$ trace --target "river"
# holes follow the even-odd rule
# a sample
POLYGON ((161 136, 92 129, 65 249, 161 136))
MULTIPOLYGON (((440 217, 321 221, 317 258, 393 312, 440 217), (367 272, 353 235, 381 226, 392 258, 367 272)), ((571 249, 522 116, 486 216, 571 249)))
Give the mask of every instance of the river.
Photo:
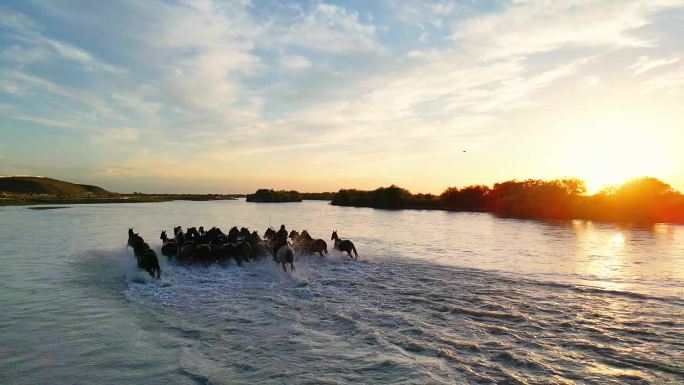
POLYGON ((582 221, 546 222, 498 218, 489 214, 434 211, 392 211, 331 206, 326 202, 260 204, 234 201, 75 205, 55 210, 30 210, 25 207, 0 207, 0 384, 213 384, 254 383, 278 384, 453 383, 477 384, 682 384, 684 375, 684 227, 661 224, 644 228, 582 221), (294 273, 285 273, 269 259, 240 266, 178 267, 161 258, 163 278, 155 282, 136 268, 133 254, 125 248, 128 227, 134 227, 158 252, 160 231, 178 225, 229 228, 234 225, 257 229, 261 235, 269 224, 307 231, 329 243, 332 230, 353 241, 361 256, 358 263, 333 252, 327 257, 300 256, 294 273))

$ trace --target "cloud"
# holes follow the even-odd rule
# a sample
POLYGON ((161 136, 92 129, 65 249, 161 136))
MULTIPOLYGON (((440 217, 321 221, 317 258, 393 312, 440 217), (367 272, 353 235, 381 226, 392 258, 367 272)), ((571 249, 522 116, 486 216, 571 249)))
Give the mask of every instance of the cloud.
POLYGON ((297 55, 289 55, 281 57, 280 62, 282 67, 289 70, 305 69, 311 67, 311 63, 306 57, 297 55))
POLYGON ((85 92, 81 90, 73 90, 44 78, 26 73, 21 70, 8 70, 0 73, 0 82, 3 86, 3 91, 19 96, 30 97, 45 92, 52 94, 61 98, 68 99, 92 110, 107 118, 123 118, 123 116, 102 99, 99 95, 91 92, 85 92))
POLYGON ((647 90, 654 92, 663 92, 671 96, 682 95, 684 88, 684 66, 681 65, 677 68, 657 76, 649 80, 645 84, 647 90))
POLYGON ((416 2, 397 0, 383 0, 386 6, 387 12, 392 14, 397 21, 403 24, 411 26, 417 26, 422 29, 431 26, 437 28, 442 28, 445 19, 459 13, 464 13, 471 6, 465 2, 458 2, 439 0, 427 0, 416 2))
POLYGON ((601 83, 601 81, 600 77, 591 75, 589 76, 584 76, 584 77, 580 79, 579 86, 582 88, 590 88, 595 86, 601 83))
POLYGON ((649 18, 664 9, 681 5, 679 1, 658 0, 646 2, 621 1, 597 2, 582 0, 574 1, 519 1, 502 11, 484 16, 477 16, 455 24, 452 36, 455 43, 468 49, 491 58, 504 57, 514 55, 528 55, 575 47, 649 47, 655 45, 653 40, 630 32, 649 23, 649 18))
POLYGON ((103 71, 113 73, 121 73, 122 69, 93 57, 90 53, 71 44, 47 37, 41 32, 39 27, 32 19, 25 15, 8 9, 1 9, 0 25, 11 32, 7 35, 9 41, 21 44, 20 48, 16 46, 4 50, 2 55, 5 59, 17 61, 21 64, 25 64, 39 61, 47 62, 56 57, 83 65, 87 69, 93 71, 103 71))
POLYGON ((91 134, 91 140, 96 143, 108 145, 119 144, 127 144, 134 143, 140 139, 141 135, 138 129, 131 127, 117 127, 113 128, 99 129, 98 132, 91 134))
POLYGON ((32 123, 34 123, 43 126, 47 126, 61 128, 71 130, 79 130, 79 126, 75 123, 61 120, 50 119, 32 116, 16 115, 11 115, 7 117, 11 119, 32 123))
POLYGON ((443 1, 408 2, 388 0, 366 4, 313 2, 173 1, 122 2, 105 12, 83 5, 79 11, 92 17, 77 22, 71 7, 36 3, 37 17, 3 8, 0 16, 0 71, 1 110, 10 124, 48 126, 71 131, 67 136, 89 144, 83 151, 104 162, 88 171, 102 177, 172 181, 181 171, 184 183, 210 183, 214 179, 238 179, 256 184, 253 169, 263 170, 264 178, 286 175, 297 184, 291 173, 292 164, 307 164, 314 172, 325 170, 338 186, 350 180, 376 184, 386 175, 400 175, 403 169, 417 181, 437 175, 426 166, 455 159, 461 150, 495 149, 500 138, 522 128, 532 117, 567 95, 587 93, 584 87, 618 83, 622 76, 642 75, 649 91, 674 94, 683 87, 679 56, 673 56, 672 27, 657 23, 674 1, 656 0, 647 2, 531 1, 497 2, 494 6, 443 1))
POLYGON ((101 70, 113 73, 121 73, 123 70, 115 66, 96 59, 87 52, 74 46, 56 40, 45 38, 41 38, 39 41, 50 47, 63 58, 80 63, 89 68, 101 70))
POLYGON ((376 30, 375 25, 360 23, 358 12, 348 10, 342 7, 323 3, 315 3, 309 12, 301 12, 292 24, 286 24, 282 35, 278 40, 285 44, 314 50, 340 54, 345 52, 364 51, 380 51, 381 47, 376 38, 376 30))
POLYGON ((636 62, 627 68, 633 70, 634 75, 640 75, 653 69, 670 65, 679 62, 680 58, 679 57, 665 58, 660 58, 656 59, 646 55, 638 57, 636 62))
POLYGON ((163 71, 160 89, 166 101, 184 108, 208 110, 227 108, 238 100, 242 95, 241 76, 254 74, 261 69, 263 65, 259 57, 251 53, 254 46, 253 40, 260 29, 252 21, 247 12, 246 7, 239 3, 216 3, 209 1, 184 3, 179 6, 161 6, 159 22, 151 31, 150 46, 160 59, 159 68, 163 71))

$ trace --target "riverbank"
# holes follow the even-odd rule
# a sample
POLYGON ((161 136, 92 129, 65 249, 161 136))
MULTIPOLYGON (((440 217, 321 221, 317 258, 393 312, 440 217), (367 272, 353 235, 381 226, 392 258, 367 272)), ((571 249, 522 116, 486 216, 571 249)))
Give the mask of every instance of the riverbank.
POLYGON ((5 196, 0 198, 0 206, 19 206, 40 205, 63 204, 82 204, 139 203, 162 202, 182 200, 189 201, 235 200, 242 196, 238 195, 206 194, 118 194, 103 196, 63 196, 44 194, 15 194, 5 196))
POLYGON ((367 191, 352 189, 344 189, 335 194, 330 204, 338 206, 363 207, 394 210, 405 209, 458 211, 469 212, 488 212, 500 217, 547 220, 587 220, 603 222, 616 222, 645 224, 666 223, 684 224, 684 195, 677 191, 667 184, 654 178, 645 177, 627 181, 623 185, 607 188, 593 195, 587 195, 583 181, 577 179, 508 181, 494 184, 491 188, 484 185, 478 185, 461 188, 449 187, 441 195, 427 194, 414 194, 403 188, 394 185, 367 191))

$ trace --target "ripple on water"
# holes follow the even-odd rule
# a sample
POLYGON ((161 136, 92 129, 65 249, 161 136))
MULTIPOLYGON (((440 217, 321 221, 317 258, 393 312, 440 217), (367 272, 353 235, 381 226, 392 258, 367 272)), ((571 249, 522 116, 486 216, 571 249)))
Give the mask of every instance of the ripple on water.
POLYGON ((600 224, 588 226, 499 219, 489 215, 434 212, 401 212, 333 207, 323 202, 261 206, 226 200, 222 202, 170 202, 158 204, 86 205, 44 212, 0 207, 0 383, 29 384, 115 383, 120 384, 331 383, 616 384, 682 384, 684 355, 684 263, 684 228, 668 227, 668 235, 641 229, 620 229, 627 241, 620 249, 605 250, 603 242, 615 233, 615 226, 600 224), (133 256, 123 248, 121 235, 132 225, 155 247, 159 230, 168 226, 214 224, 224 228, 237 224, 263 230, 269 218, 296 228, 308 225, 322 237, 332 227, 345 223, 344 235, 354 239, 363 261, 353 262, 333 251, 327 257, 299 258, 296 273, 286 273, 270 261, 225 267, 179 268, 162 259, 162 281, 155 281, 136 268, 133 256))
POLYGON ((243 269, 214 267, 189 269, 169 266, 168 285, 141 285, 134 281, 129 285, 128 294, 147 307, 166 302, 169 310, 162 317, 166 331, 186 341, 189 350, 183 353, 183 370, 193 378, 205 379, 230 378, 236 381, 282 382, 284 378, 277 373, 288 373, 286 382, 315 383, 308 369, 297 370, 304 363, 331 377, 320 377, 321 382, 417 382, 450 383, 457 381, 474 383, 567 384, 579 382, 620 383, 678 383, 684 379, 676 357, 662 353, 664 345, 682 351, 678 344, 684 332, 676 320, 683 315, 682 307, 645 296, 626 295, 600 290, 579 290, 574 286, 492 277, 491 273, 440 267, 406 260, 374 261, 363 266, 343 261, 329 262, 302 257, 296 274, 285 274, 269 261, 248 264, 243 269), (629 317, 637 310, 657 322, 647 323, 629 317), (536 300, 542 294, 547 300, 536 300))

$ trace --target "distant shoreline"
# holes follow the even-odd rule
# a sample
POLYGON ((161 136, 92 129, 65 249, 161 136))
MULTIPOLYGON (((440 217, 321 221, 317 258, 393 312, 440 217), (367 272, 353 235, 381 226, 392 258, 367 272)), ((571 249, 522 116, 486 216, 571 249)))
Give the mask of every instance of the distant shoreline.
POLYGON ((0 199, 0 206, 26 206, 39 205, 62 204, 105 204, 128 203, 153 203, 175 201, 183 200, 188 201, 207 201, 230 200, 235 200, 243 196, 240 195, 195 194, 120 194, 112 196, 98 196, 86 197, 82 196, 74 197, 45 196, 39 195, 24 195, 20 197, 4 198, 0 199))
POLYGON ((334 206, 363 207, 394 210, 412 209, 419 210, 438 210, 462 212, 489 212, 499 217, 544 220, 587 220, 603 222, 652 224, 653 223, 669 223, 684 224, 684 195, 658 179, 649 177, 634 179, 592 195, 586 195, 585 183, 579 179, 506 181, 492 186, 476 185, 462 188, 448 187, 441 195, 425 194, 414 194, 407 190, 395 185, 369 190, 344 189, 335 194, 331 202, 334 206))
POLYGON ((258 189, 255 193, 246 195, 246 201, 252 203, 282 203, 301 202, 304 200, 324 200, 331 201, 334 197, 336 193, 330 192, 308 193, 301 193, 295 190, 285 191, 287 190, 279 190, 267 189, 258 189))

